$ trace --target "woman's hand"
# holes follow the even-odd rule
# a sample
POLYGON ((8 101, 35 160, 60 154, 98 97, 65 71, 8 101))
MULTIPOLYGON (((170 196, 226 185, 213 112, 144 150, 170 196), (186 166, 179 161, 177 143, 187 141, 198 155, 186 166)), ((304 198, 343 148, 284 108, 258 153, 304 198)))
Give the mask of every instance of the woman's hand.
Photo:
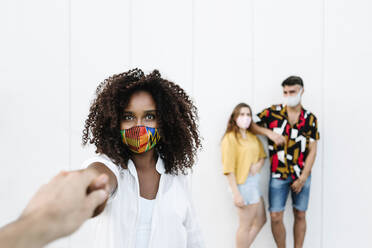
MULTIPOLYGON (((115 174, 107 167, 103 164, 99 162, 95 162, 90 165, 89 166, 86 170, 88 170, 92 173, 97 175, 104 174, 108 176, 108 182, 104 184, 103 184, 98 180, 97 179, 92 181, 89 186, 86 193, 90 193, 92 191, 103 189, 107 192, 108 192, 110 196, 114 193, 117 187, 117 180, 115 174)), ((104 209, 106 205, 107 201, 106 199, 106 201, 95 209, 92 217, 94 217, 100 214, 104 209)))
POLYGON ((245 205, 245 203, 243 198, 239 192, 238 192, 234 194, 234 204, 238 207, 244 207, 245 205))
MULTIPOLYGON (((89 194, 94 191, 103 189, 104 190, 107 192, 110 192, 110 190, 109 186, 107 182, 101 182, 103 181, 99 179, 101 178, 96 178, 96 179, 92 181, 87 190, 87 194, 89 194)), ((92 218, 95 217, 101 213, 102 213, 105 208, 108 198, 107 198, 102 204, 95 208, 92 218)))
POLYGON ((253 176, 260 172, 261 168, 260 164, 258 163, 254 163, 256 164, 251 165, 250 169, 249 174, 253 176))
POLYGON ((264 164, 264 159, 262 158, 256 163, 251 165, 249 172, 249 174, 253 176, 260 172, 264 164))

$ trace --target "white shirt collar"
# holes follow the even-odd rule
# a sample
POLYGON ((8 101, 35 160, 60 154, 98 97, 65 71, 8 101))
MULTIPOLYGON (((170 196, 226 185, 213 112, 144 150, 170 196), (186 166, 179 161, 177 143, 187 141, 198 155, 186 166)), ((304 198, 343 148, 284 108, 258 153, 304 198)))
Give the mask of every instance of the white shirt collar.
MULTIPOLYGON (((159 156, 156 163, 156 169, 158 173, 162 175, 163 174, 165 173, 165 169, 164 162, 159 156)), ((128 161, 128 169, 131 174, 136 177, 137 177, 137 171, 135 166, 132 160, 130 158, 128 161)))

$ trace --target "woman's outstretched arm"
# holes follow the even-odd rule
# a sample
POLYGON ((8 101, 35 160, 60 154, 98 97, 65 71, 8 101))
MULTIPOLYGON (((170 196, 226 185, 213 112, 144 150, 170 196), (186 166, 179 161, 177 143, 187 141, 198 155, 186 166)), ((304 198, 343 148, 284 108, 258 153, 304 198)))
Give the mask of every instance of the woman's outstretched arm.
POLYGON ((62 172, 57 175, 47 184, 42 186, 30 201, 20 217, 15 221, 0 229, 0 241, 1 247, 14 248, 40 248, 54 240, 68 235, 77 230, 84 221, 92 217, 93 211, 107 199, 108 193, 104 189, 108 180, 106 175, 99 173, 93 173, 93 170, 77 170, 79 171, 62 172), (87 189, 93 182, 100 187, 95 190, 91 190, 88 194, 87 189))

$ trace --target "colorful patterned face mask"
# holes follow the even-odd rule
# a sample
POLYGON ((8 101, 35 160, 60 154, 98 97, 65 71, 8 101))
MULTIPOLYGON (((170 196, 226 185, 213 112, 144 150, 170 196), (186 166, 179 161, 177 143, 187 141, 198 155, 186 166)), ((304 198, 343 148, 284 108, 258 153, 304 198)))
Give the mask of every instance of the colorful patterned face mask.
POLYGON ((160 139, 160 137, 158 129, 145 126, 137 126, 127 129, 121 130, 122 139, 124 144, 126 144, 131 151, 138 154, 143 153, 152 149, 157 144, 160 139))

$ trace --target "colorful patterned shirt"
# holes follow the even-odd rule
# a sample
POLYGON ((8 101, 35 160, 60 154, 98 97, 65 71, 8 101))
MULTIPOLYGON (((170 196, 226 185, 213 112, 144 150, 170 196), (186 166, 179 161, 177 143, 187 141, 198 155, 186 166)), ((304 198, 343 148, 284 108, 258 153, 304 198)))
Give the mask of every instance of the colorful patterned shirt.
POLYGON ((300 176, 305 164, 306 159, 309 152, 309 143, 319 139, 319 134, 317 126, 317 119, 313 114, 303 108, 302 108, 298 122, 295 125, 291 126, 288 119, 287 109, 286 106, 280 105, 274 105, 269 108, 265 109, 261 113, 257 114, 258 118, 257 124, 263 125, 286 138, 287 142, 286 146, 277 146, 274 142, 269 139, 269 153, 270 157, 272 178, 287 179, 290 175, 293 179, 297 179, 300 176))

